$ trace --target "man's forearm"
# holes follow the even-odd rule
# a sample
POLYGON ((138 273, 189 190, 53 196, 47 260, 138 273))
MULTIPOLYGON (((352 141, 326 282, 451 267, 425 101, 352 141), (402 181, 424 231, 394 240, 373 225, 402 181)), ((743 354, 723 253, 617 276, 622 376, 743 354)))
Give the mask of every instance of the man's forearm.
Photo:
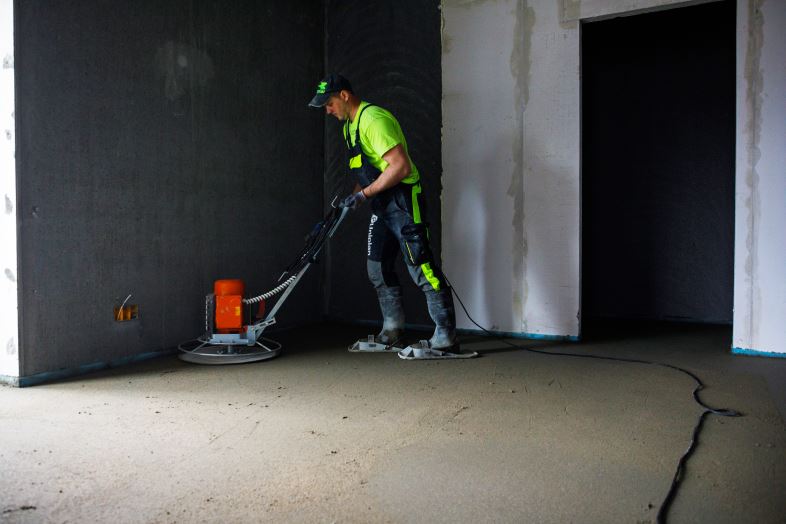
POLYGON ((383 158, 388 165, 375 181, 363 190, 363 195, 367 198, 371 198, 380 193, 398 184, 411 173, 411 164, 407 153, 401 145, 397 145, 385 154, 383 158))
POLYGON ((376 195, 396 185, 409 175, 408 170, 400 169, 391 169, 392 165, 387 167, 372 184, 363 189, 363 193, 367 198, 371 198, 376 195))

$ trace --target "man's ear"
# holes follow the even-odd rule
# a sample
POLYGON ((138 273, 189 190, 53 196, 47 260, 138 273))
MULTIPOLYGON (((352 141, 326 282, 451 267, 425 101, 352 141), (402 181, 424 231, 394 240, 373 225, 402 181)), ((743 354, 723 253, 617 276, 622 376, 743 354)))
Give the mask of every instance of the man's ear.
POLYGON ((345 102, 349 102, 348 101, 351 95, 349 91, 345 90, 341 90, 339 94, 340 98, 345 102))

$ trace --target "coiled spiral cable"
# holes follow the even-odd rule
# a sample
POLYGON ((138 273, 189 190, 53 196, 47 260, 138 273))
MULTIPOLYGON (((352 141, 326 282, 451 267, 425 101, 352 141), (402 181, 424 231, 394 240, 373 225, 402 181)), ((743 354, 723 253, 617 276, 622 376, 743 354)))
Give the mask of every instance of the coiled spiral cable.
POLYGON ((265 293, 252 298, 241 300, 245 304, 255 304, 268 299, 280 293, 295 281, 297 275, 291 275, 288 279, 278 286, 269 291, 265 293))

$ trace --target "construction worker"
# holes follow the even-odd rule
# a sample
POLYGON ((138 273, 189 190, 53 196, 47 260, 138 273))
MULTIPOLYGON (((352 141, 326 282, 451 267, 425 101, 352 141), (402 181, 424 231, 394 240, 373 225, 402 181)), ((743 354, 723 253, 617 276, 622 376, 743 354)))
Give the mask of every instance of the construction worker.
POLYGON ((309 104, 313 107, 324 107, 326 112, 344 123, 342 131, 349 154, 349 170, 356 180, 354 191, 342 201, 342 206, 354 209, 369 201, 372 212, 369 226, 367 260, 368 277, 376 290, 383 318, 383 329, 371 342, 359 341, 349 349, 357 351, 399 351, 396 346, 403 334, 404 318, 401 289, 394 265, 399 252, 403 253, 411 278, 425 294, 429 313, 436 326, 433 336, 427 341, 422 341, 399 352, 401 358, 453 358, 459 353, 452 293, 434 260, 429 244, 429 236, 425 220, 425 209, 418 169, 409 157, 406 141, 398 121, 389 111, 360 99, 354 92, 349 81, 339 74, 330 74, 319 83, 315 95, 309 104))

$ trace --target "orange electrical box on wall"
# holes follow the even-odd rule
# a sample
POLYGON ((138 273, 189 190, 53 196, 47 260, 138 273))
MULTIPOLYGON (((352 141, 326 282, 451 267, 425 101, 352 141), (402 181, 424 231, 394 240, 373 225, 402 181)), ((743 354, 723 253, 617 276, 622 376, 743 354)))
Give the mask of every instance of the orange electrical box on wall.
POLYGON ((244 294, 244 285, 243 281, 234 279, 228 280, 217 280, 214 284, 215 306, 215 327, 217 332, 222 333, 236 333, 242 331, 243 327, 243 305, 242 301, 244 294))

